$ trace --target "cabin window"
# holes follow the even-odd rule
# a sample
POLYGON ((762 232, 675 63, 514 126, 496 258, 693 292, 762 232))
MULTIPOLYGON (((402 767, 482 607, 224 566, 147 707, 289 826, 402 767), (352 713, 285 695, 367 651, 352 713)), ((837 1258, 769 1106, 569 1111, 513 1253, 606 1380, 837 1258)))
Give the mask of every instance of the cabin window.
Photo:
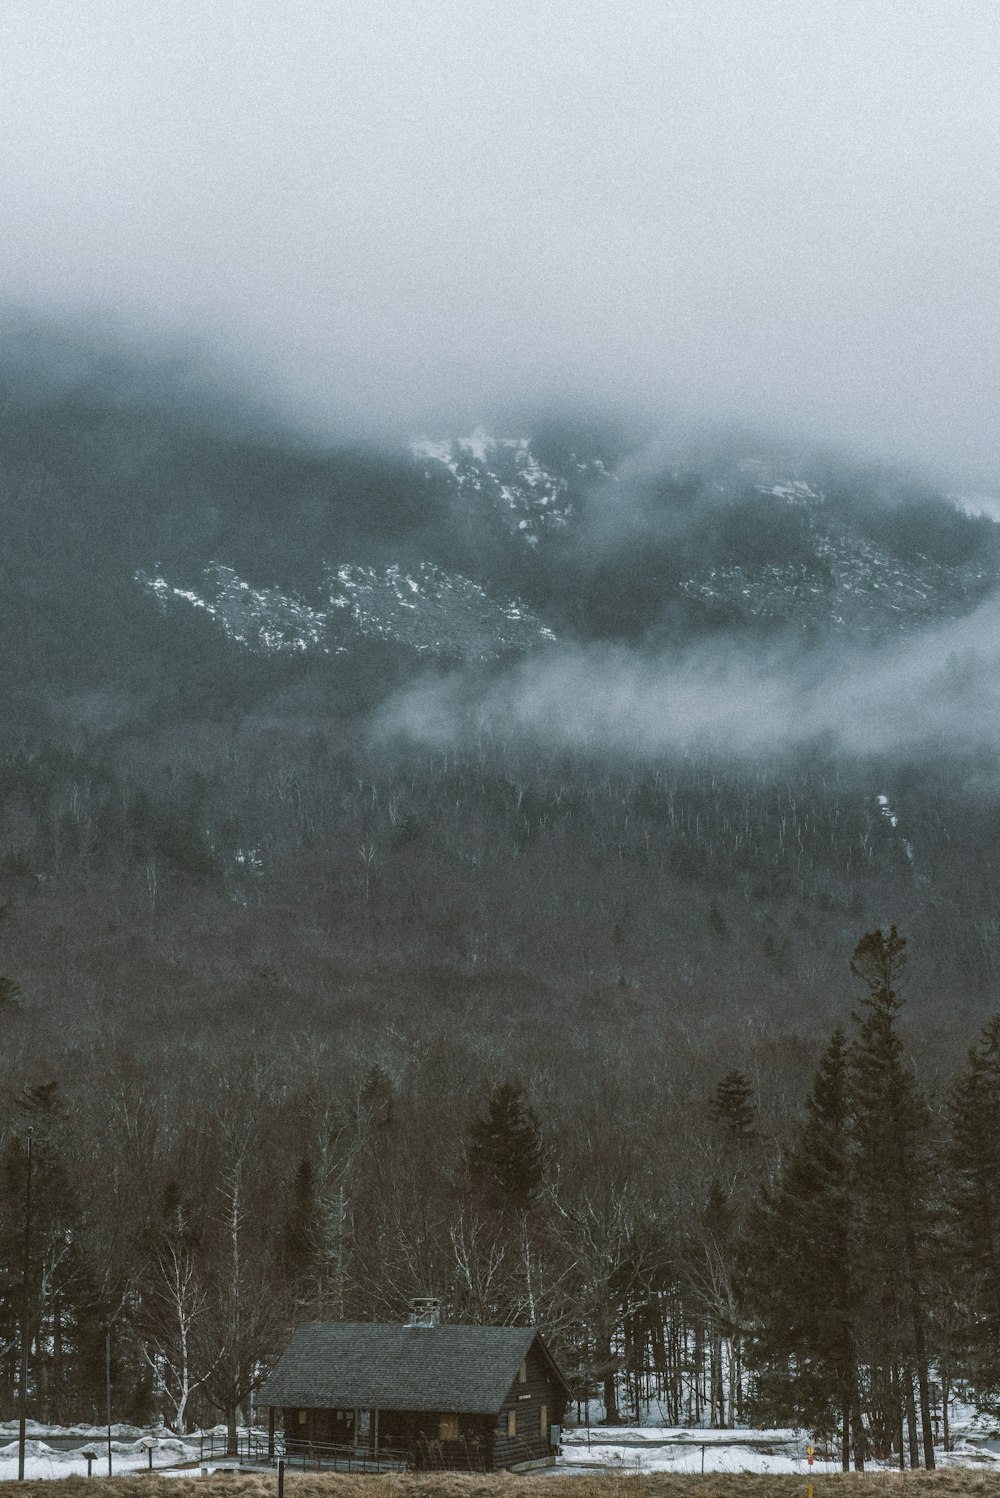
POLYGON ((542 1404, 539 1408, 539 1424, 540 1434, 544 1439, 548 1434, 548 1414, 546 1405, 542 1404))
POLYGON ((507 1412, 507 1434, 508 1438, 512 1438, 516 1436, 516 1412, 512 1410, 507 1412))
POLYGON ((518 1375, 518 1382, 524 1385, 527 1381, 527 1374, 526 1361, 522 1361, 519 1368, 518 1375))
POLYGON ((459 1441, 459 1419, 457 1415, 441 1415, 439 1419, 439 1441, 459 1441))
POLYGON ((307 1410, 301 1409, 298 1411, 297 1420, 299 1425, 306 1425, 308 1414, 307 1410))

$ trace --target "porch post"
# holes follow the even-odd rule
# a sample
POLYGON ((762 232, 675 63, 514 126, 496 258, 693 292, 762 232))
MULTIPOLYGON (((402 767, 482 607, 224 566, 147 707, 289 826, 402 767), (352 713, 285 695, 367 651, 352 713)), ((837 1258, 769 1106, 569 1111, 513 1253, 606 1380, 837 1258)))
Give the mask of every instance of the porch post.
POLYGON ((373 1454, 377 1459, 379 1447, 379 1410, 376 1405, 373 1414, 372 1439, 373 1439, 373 1454))
POLYGON ((273 1460, 275 1452, 275 1410, 272 1404, 268 1410, 268 1456, 269 1460, 273 1460))

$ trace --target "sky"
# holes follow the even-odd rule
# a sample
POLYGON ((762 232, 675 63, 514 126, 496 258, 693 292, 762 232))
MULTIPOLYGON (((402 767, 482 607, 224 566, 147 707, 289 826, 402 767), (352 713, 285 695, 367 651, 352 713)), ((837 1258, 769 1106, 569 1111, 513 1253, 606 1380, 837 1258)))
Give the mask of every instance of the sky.
POLYGON ((5 305, 100 318, 140 339, 194 338, 267 382, 310 421, 396 431, 444 431, 532 407, 606 408, 647 417, 741 422, 929 463, 976 487, 1000 485, 1000 433, 995 418, 999 310, 1000 12, 994 0, 338 0, 4 0, 0 82, 0 299, 5 305))

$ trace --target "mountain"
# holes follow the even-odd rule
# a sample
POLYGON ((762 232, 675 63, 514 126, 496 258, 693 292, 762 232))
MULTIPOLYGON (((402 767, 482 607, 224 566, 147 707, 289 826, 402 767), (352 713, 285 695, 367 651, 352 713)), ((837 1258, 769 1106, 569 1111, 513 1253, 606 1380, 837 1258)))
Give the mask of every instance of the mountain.
MULTIPOLYGON (((160 604, 165 627, 181 605, 203 612, 228 638, 251 651, 344 655, 373 639, 399 644, 422 657, 488 661, 568 637, 669 641, 699 630, 787 630, 813 638, 877 639, 970 612, 998 582, 998 525, 933 494, 886 493, 879 481, 828 485, 799 467, 750 457, 703 477, 655 470, 624 496, 622 475, 600 459, 568 453, 560 466, 542 464, 527 436, 494 438, 479 427, 467 438, 414 440, 408 456, 394 455, 393 482, 409 489, 413 508, 426 505, 427 526, 399 537, 381 530, 377 471, 363 475, 374 501, 367 524, 336 538, 327 527, 329 554, 316 558, 307 515, 283 537, 282 581, 253 586, 232 565, 236 541, 216 546, 179 583, 164 571, 136 568, 135 582, 160 604)), ((334 473, 344 459, 333 453, 323 460, 334 473)), ((356 479, 366 460, 352 456, 356 479)))
POLYGON ((9 906, 4 967, 21 986, 39 1054, 93 1033, 102 1003, 134 1030, 139 1009, 179 1037, 240 1030, 250 1051, 265 1017, 281 1056, 304 1025, 392 1068, 465 1077, 508 1065, 518 1076, 557 1053, 584 1087, 608 1082, 595 1054, 633 1070, 669 1042, 704 1082, 727 1047, 779 1091, 788 1055, 801 1057, 842 996, 845 960, 862 930, 895 921, 913 937, 930 1049, 960 1010, 979 1018, 1000 982, 1000 942, 992 892, 1000 875, 1000 778, 990 740, 989 600, 998 585, 998 526, 904 474, 742 439, 676 446, 546 421, 491 435, 420 434, 408 443, 321 441, 207 382, 96 351, 40 348, 0 361, 0 692, 0 910, 9 906), (788 677, 791 712, 822 693, 832 670, 846 718, 864 700, 900 720, 890 749, 844 748, 834 732, 802 735, 794 752, 769 728, 770 686, 788 677), (735 699, 722 731, 692 746, 632 733, 640 710, 707 721, 723 694, 735 699), (584 726, 556 734, 545 692, 549 669, 567 683, 557 710, 584 726), (932 745, 909 731, 926 697, 942 730, 932 745), (588 737, 586 712, 599 670, 606 732, 588 737), (751 754, 729 728, 743 715, 765 721, 751 754), (521 734, 516 710, 527 699, 549 733, 521 734), (468 733, 454 734, 441 702, 469 704, 468 733), (888 708, 882 686, 907 664, 888 708), (916 670, 924 655, 941 667, 931 680, 916 670), (969 744, 951 729, 976 719, 969 744))
POLYGON ((34 331, 0 349, 0 582, 0 626, 9 645, 0 664, 0 684, 23 722, 110 728, 187 716, 245 715, 281 699, 280 711, 366 713, 421 667, 460 662, 485 666, 562 644, 616 642, 651 650, 683 648, 691 640, 791 635, 807 645, 836 639, 861 646, 969 613, 997 583, 998 526, 915 481, 820 454, 803 457, 728 439, 679 456, 667 446, 549 421, 516 433, 419 436, 408 445, 320 442, 226 389, 210 375, 154 364, 90 340, 34 331))

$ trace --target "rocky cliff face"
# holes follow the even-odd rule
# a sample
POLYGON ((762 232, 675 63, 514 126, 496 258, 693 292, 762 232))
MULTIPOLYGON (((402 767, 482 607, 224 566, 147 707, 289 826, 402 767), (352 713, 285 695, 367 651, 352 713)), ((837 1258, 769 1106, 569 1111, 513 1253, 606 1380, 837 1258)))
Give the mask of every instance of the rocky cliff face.
MULTIPOLYGON (((945 498, 932 501, 934 525, 927 527, 927 499, 918 517, 928 535, 908 536, 903 502, 830 495, 817 479, 777 460, 744 459, 683 487, 684 503, 670 501, 678 487, 677 473, 666 472, 667 498, 645 511, 639 532, 630 521, 616 527, 616 506, 628 513, 621 475, 602 459, 569 453, 558 466, 540 462, 528 437, 492 438, 481 427, 465 438, 415 440, 409 454, 414 494, 433 490, 444 518, 424 557, 375 564, 347 554, 322 556, 318 584, 251 586, 223 556, 207 557, 197 586, 140 567, 135 581, 165 609, 200 609, 233 641, 255 652, 343 654, 366 638, 398 643, 423 656, 483 660, 543 646, 590 618, 588 592, 599 576, 606 593, 610 557, 620 627, 642 633, 641 609, 654 618, 681 603, 711 627, 774 627, 858 639, 910 630, 969 611, 995 585, 998 575, 995 521, 971 518, 945 498), (476 537, 492 560, 476 578, 434 556, 447 529, 464 536, 475 566, 476 537)), ((378 494, 374 495, 369 519, 378 525, 378 494)), ((309 537, 300 537, 304 558, 309 537)))

